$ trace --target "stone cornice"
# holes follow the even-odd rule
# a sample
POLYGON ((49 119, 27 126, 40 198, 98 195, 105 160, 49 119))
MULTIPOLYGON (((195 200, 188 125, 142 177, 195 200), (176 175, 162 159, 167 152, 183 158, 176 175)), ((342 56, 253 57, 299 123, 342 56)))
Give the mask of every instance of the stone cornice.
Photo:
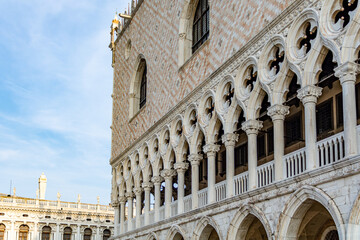
POLYGON ((195 102, 200 99, 203 93, 217 85, 225 76, 234 73, 244 60, 249 56, 255 55, 260 52, 262 48, 273 35, 283 32, 304 9, 310 7, 315 4, 321 4, 321 2, 316 0, 296 0, 273 20, 263 29, 249 41, 224 63, 217 69, 206 79, 196 87, 186 96, 174 106, 141 136, 114 158, 109 160, 110 165, 114 165, 125 158, 136 149, 140 147, 143 142, 151 139, 153 135, 159 131, 165 123, 171 122, 172 119, 177 115, 185 112, 188 102, 195 102))

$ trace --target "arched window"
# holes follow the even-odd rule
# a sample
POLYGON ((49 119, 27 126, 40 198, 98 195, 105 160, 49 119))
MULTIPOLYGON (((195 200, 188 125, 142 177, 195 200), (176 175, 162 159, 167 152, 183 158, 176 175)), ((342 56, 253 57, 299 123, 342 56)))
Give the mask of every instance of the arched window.
POLYGON ((145 59, 143 55, 139 55, 137 62, 137 67, 133 74, 130 85, 129 100, 129 119, 132 119, 140 110, 140 109, 144 107, 146 103, 147 87, 147 64, 145 59))
POLYGON ((193 38, 192 51, 193 53, 208 39, 209 35, 209 7, 208 0, 199 0, 195 13, 194 17, 193 26, 193 38))
POLYGON ((82 239, 87 240, 91 240, 92 230, 90 228, 86 228, 84 231, 84 238, 82 239))
POLYGON ((111 231, 109 229, 105 229, 103 233, 103 240, 108 240, 109 239, 111 235, 111 231))
POLYGON ((147 77, 147 68, 145 59, 142 59, 140 63, 141 70, 142 69, 143 69, 141 77, 140 90, 140 104, 139 108, 141 109, 146 103, 146 99, 147 77))
POLYGON ((44 226, 42 229, 42 235, 41 240, 50 240, 51 229, 52 228, 48 226, 44 226))
POLYGON ((19 231, 19 240, 28 240, 29 227, 26 225, 21 225, 19 231))
POLYGON ((66 227, 64 230, 63 236, 63 240, 71 240, 72 230, 70 227, 66 227))
POLYGON ((5 238, 5 232, 6 228, 4 224, 0 224, 0 240, 4 240, 5 238))

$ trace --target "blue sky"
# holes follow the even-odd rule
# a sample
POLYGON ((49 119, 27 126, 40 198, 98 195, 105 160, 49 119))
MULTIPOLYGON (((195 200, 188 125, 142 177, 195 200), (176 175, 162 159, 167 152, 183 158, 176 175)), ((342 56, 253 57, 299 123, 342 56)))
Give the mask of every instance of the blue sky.
POLYGON ((102 204, 108 204, 110 200, 111 169, 108 163, 110 155, 111 139, 111 104, 112 82, 111 52, 108 47, 110 38, 110 26, 116 10, 123 11, 128 4, 128 0, 31 0, 0 0, 0 176, 0 192, 9 193, 10 179, 16 188, 17 195, 28 197, 35 197, 38 177, 44 172, 48 179, 46 198, 56 200, 56 193, 60 192, 64 201, 77 201, 77 194, 81 194, 82 202, 95 203, 98 195, 102 204))

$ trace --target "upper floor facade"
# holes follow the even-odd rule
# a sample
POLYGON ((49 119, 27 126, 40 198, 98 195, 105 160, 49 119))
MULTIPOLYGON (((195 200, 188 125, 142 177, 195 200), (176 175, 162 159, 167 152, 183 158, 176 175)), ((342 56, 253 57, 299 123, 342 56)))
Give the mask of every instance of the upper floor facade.
POLYGON ((132 8, 132 19, 122 23, 118 28, 118 34, 112 46, 113 54, 114 79, 113 94, 112 149, 111 159, 117 158, 121 153, 181 102, 197 87, 211 76, 254 37, 288 6, 293 0, 276 1, 278 0, 238 1, 234 0, 228 1, 214 0, 205 2, 196 17, 196 10, 199 5, 199 0, 160 1, 156 0, 139 0, 132 8), (146 64, 146 103, 140 104, 141 80, 146 64), (194 35, 194 29, 198 32, 194 35))

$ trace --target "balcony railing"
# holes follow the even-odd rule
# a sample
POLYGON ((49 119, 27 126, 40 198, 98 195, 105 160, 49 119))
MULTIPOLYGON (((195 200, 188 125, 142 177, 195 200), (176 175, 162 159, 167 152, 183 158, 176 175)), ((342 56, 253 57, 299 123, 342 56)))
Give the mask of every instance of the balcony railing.
POLYGON ((102 205, 92 204, 78 203, 70 202, 56 201, 36 199, 16 197, 17 196, 0 196, 0 204, 15 206, 17 205, 23 207, 32 207, 37 206, 42 208, 55 209, 59 208, 72 210, 70 209, 75 209, 78 211, 98 210, 105 211, 111 213, 115 210, 109 205, 102 205))
POLYGON ((247 191, 248 191, 249 182, 248 181, 248 172, 245 172, 240 174, 236 176, 235 176, 234 180, 235 194, 236 195, 242 194, 243 193, 247 191))
POLYGON ((216 201, 220 201, 226 198, 226 181, 223 181, 218 183, 215 185, 216 198, 216 201))
POLYGON ((199 207, 202 207, 208 204, 208 189, 207 188, 200 190, 198 193, 199 207))
POLYGON ((319 167, 320 167, 331 164, 338 161, 343 158, 344 158, 345 154, 344 133, 342 132, 337 134, 323 140, 322 140, 317 143, 318 155, 318 161, 319 167))
POLYGON ((283 157, 284 165, 284 169, 285 173, 284 174, 286 178, 296 176, 306 171, 306 162, 305 147, 294 152, 288 154, 283 157))
POLYGON ((272 161, 257 167, 257 185, 258 187, 262 187, 270 184, 274 181, 275 177, 275 170, 274 161, 272 161))
MULTIPOLYGON (((318 168, 337 162, 344 158, 345 154, 344 133, 342 132, 320 141, 316 143, 318 155, 317 158, 318 164, 318 168)), ((283 178, 285 179, 297 176, 307 171, 306 147, 303 148, 288 154, 283 157, 283 178)), ((257 181, 257 187, 259 188, 264 187, 275 182, 275 165, 274 161, 256 167, 257 181)), ((244 172, 234 177, 234 191, 235 195, 240 195, 247 192, 249 189, 249 176, 248 172, 244 172)), ((176 201, 171 203, 171 216, 175 216, 178 215, 178 204, 184 204, 184 212, 188 212, 192 210, 192 194, 185 196, 182 203, 176 201)), ((226 199, 226 180, 215 184, 216 203, 226 199)), ((198 191, 198 204, 199 208, 206 206, 208 203, 208 187, 198 191)), ((160 220, 165 220, 165 207, 161 205, 159 212, 160 220)), ((149 217, 150 223, 154 223, 154 210, 149 212, 149 217)), ((357 129, 359 140, 360 142, 360 125, 357 129)), ((141 217, 141 226, 144 226, 143 214, 141 217)), ((126 232, 128 229, 127 222, 126 220, 124 227, 126 232)), ((133 220, 133 229, 135 229, 135 217, 133 220)))
POLYGON ((191 210, 192 208, 192 196, 190 193, 189 195, 184 197, 184 211, 187 212, 191 210))

